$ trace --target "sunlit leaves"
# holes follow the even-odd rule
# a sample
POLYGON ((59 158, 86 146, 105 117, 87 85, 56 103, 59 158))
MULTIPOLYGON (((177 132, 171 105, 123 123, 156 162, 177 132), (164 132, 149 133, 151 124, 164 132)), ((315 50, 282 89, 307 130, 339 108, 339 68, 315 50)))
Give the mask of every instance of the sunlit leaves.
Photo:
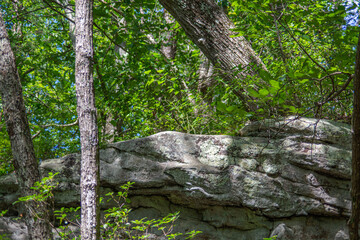
MULTIPOLYGON (((261 105, 261 109, 269 108, 269 110, 262 113, 270 112, 278 114, 280 112, 293 114, 300 112, 308 112, 310 116, 318 111, 313 103, 323 101, 324 95, 338 91, 348 77, 344 75, 328 76, 335 72, 353 72, 354 62, 354 52, 358 34, 358 28, 347 25, 345 19, 347 12, 343 1, 314 1, 304 0, 297 2, 283 2, 259 0, 255 1, 232 1, 232 10, 230 15, 235 20, 236 26, 234 35, 238 33, 251 41, 253 46, 261 57, 268 69, 269 77, 260 70, 259 75, 267 84, 260 84, 256 90, 251 86, 253 82, 249 83, 248 91, 249 95, 257 99, 257 103, 261 105), (273 111, 274 107, 278 110, 273 111)), ((346 89, 337 99, 330 109, 325 104, 321 111, 327 118, 342 119, 348 122, 348 117, 351 113, 351 108, 346 107, 347 110, 336 113, 333 108, 342 109, 351 102, 351 91, 346 89)))

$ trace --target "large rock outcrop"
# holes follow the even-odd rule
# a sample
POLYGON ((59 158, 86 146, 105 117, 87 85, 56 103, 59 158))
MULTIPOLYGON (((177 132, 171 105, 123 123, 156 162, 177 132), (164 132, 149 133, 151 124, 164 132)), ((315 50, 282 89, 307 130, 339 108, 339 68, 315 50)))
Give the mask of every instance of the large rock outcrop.
MULTIPOLYGON (((200 230, 204 233, 197 239, 236 240, 262 239, 271 235, 278 235, 278 239, 348 239, 346 223, 350 213, 351 139, 351 131, 349 126, 331 121, 292 117, 279 121, 269 120, 253 123, 243 128, 240 137, 195 135, 173 132, 163 132, 144 138, 115 143, 100 151, 102 192, 119 191, 122 184, 128 181, 136 182, 131 192, 133 212, 134 217, 159 217, 171 212, 180 211, 181 216, 176 226, 180 230, 200 230)), ((75 206, 79 204, 79 154, 72 154, 62 158, 43 161, 41 165, 42 171, 60 172, 59 178, 60 184, 56 192, 56 206, 75 206)), ((13 208, 12 203, 17 197, 17 186, 13 175, 0 178, 0 205, 2 209, 13 208)))

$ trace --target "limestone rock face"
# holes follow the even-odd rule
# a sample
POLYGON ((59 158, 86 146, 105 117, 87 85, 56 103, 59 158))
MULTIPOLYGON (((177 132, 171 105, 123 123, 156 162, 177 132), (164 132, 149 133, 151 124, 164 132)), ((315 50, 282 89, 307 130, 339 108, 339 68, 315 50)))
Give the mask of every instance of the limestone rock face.
MULTIPOLYGON (((120 186, 129 181, 136 183, 131 191, 133 217, 140 218, 145 216, 152 218, 165 215, 170 212, 180 211, 181 216, 177 224, 177 230, 200 230, 204 233, 197 239, 251 240, 278 235, 278 239, 348 239, 346 221, 349 216, 351 204, 349 191, 351 171, 351 131, 348 125, 322 120, 290 117, 279 121, 267 120, 250 124, 242 129, 240 137, 223 136, 193 135, 175 132, 163 132, 144 138, 115 143, 100 151, 101 166, 100 167, 102 192, 120 191, 120 186)), ((60 172, 59 177, 60 184, 56 192, 56 206, 75 206, 79 204, 80 154, 72 154, 62 158, 43 161, 41 167, 43 172, 60 172)), ((17 196, 14 175, 0 178, 0 205, 1 209, 12 208, 11 204, 17 196)))

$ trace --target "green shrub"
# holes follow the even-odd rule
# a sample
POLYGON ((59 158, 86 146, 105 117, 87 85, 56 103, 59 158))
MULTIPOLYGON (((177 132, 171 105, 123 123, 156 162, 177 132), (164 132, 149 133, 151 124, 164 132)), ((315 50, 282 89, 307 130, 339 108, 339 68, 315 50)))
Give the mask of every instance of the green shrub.
MULTIPOLYGON (((179 216, 179 212, 172 213, 161 219, 153 219, 149 220, 145 218, 138 220, 130 220, 129 215, 131 208, 126 204, 130 203, 128 196, 128 192, 133 183, 129 182, 120 187, 124 190, 116 194, 112 192, 107 194, 108 200, 106 201, 113 201, 116 203, 116 207, 107 209, 101 224, 101 235, 103 239, 111 240, 120 239, 147 239, 152 238, 156 235, 152 232, 157 231, 162 234, 162 236, 169 240, 182 238, 185 239, 191 239, 202 232, 200 231, 192 231, 184 233, 173 233, 174 225, 179 216)), ((69 226, 75 226, 80 227, 80 218, 79 213, 80 207, 72 208, 66 208, 62 208, 53 212, 60 225, 59 229, 55 228, 53 223, 50 224, 52 225, 62 239, 80 239, 80 235, 69 226)), ((53 190, 57 187, 58 183, 53 178, 58 174, 49 173, 48 177, 43 178, 40 182, 36 182, 32 189, 36 190, 37 194, 19 198, 18 202, 34 201, 40 204, 52 204, 54 207, 54 199, 53 190)), ((35 212, 33 218, 39 218, 35 212)), ((99 201, 103 201, 102 197, 99 201)))

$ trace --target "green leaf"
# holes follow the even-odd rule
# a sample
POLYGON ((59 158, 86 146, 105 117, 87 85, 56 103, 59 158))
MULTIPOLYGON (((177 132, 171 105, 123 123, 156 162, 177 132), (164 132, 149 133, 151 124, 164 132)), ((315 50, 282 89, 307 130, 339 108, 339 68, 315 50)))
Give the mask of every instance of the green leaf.
POLYGON ((302 79, 304 80, 300 80, 299 83, 302 84, 303 84, 309 81, 309 79, 302 79))
POLYGON ((263 96, 267 96, 269 93, 270 92, 266 89, 260 89, 259 92, 260 95, 263 96))
POLYGON ((266 81, 267 80, 271 78, 271 76, 268 71, 261 69, 260 68, 259 73, 260 77, 264 80, 266 81))
POLYGON ((280 89, 280 83, 278 81, 274 80, 270 80, 270 82, 271 86, 275 88, 276 89, 280 89))
POLYGON ((247 112, 241 109, 239 109, 236 111, 239 117, 243 117, 247 116, 247 112))
POLYGON ((256 98, 260 98, 260 95, 257 93, 259 92, 257 92, 253 89, 249 88, 251 89, 248 89, 248 91, 249 95, 256 98))
POLYGON ((294 75, 295 78, 301 78, 305 76, 305 74, 300 72, 295 72, 294 75))
POLYGON ((232 112, 238 108, 235 106, 230 106, 226 108, 227 113, 228 112, 232 112))
POLYGON ((297 111, 296 107, 289 105, 285 105, 283 106, 287 108, 291 111, 289 112, 296 113, 297 111))
POLYGON ((226 112, 226 105, 220 101, 218 101, 216 107, 218 111, 222 112, 226 112))
POLYGON ((155 80, 154 78, 150 79, 146 84, 146 86, 148 86, 152 84, 155 80))
POLYGON ((276 95, 278 91, 278 88, 273 87, 269 87, 271 88, 268 88, 268 90, 272 95, 276 95))

